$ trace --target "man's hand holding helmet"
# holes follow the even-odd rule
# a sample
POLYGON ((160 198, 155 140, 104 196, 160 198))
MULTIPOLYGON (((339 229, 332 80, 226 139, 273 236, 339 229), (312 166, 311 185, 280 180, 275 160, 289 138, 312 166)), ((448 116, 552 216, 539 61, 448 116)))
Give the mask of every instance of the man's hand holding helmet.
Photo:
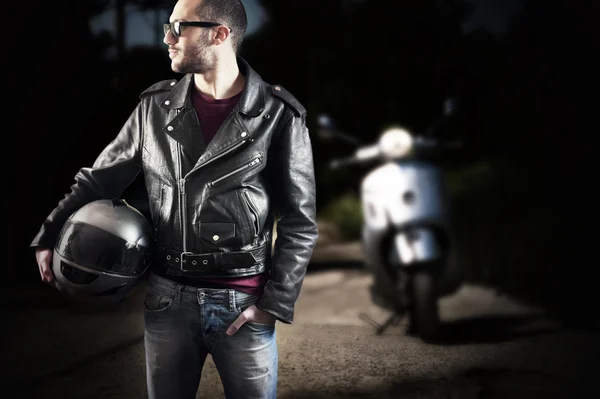
POLYGON ((41 277, 42 281, 49 284, 54 285, 54 281, 55 282, 51 266, 53 252, 51 249, 41 248, 36 248, 35 254, 41 277))

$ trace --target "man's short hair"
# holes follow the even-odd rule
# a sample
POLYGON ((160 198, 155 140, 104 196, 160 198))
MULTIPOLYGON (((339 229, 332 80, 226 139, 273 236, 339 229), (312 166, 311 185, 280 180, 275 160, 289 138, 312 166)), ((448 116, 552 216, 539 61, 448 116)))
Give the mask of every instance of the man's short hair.
POLYGON ((202 0, 196 11, 199 17, 207 21, 222 23, 227 26, 232 30, 231 36, 232 46, 235 52, 237 53, 242 43, 247 27, 247 16, 245 8, 240 0, 202 0))

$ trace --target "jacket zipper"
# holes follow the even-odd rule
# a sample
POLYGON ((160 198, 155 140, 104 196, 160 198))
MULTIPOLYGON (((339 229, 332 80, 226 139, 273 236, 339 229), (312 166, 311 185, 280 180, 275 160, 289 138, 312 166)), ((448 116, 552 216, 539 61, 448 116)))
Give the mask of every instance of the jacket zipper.
POLYGON ((246 188, 242 192, 246 201, 251 214, 251 217, 253 217, 254 235, 253 246, 256 246, 258 243, 259 228, 259 224, 258 213, 250 199, 249 195, 246 188))
POLYGON ((182 208, 182 217, 183 239, 183 251, 187 253, 187 216, 186 193, 186 189, 185 182, 186 184, 185 178, 181 178, 179 182, 182 208))
POLYGON ((256 157, 256 158, 249 162, 229 172, 228 173, 213 180, 208 183, 208 187, 211 187, 228 178, 248 168, 250 168, 261 163, 261 159, 260 157, 256 157))
MULTIPOLYGON (((189 176, 189 174, 193 172, 199 168, 208 164, 226 155, 235 150, 246 143, 246 142, 255 140, 252 138, 247 136, 247 131, 245 130, 241 133, 241 137, 247 137, 242 140, 236 144, 222 152, 216 155, 202 164, 196 165, 185 177, 189 176)), ((239 124, 243 126, 243 122, 240 120, 239 113, 235 113, 234 118, 239 124)))
MULTIPOLYGON (((179 195, 180 205, 180 214, 182 230, 183 252, 187 252, 187 230, 186 223, 187 214, 186 205, 185 178, 181 178, 178 182, 179 195)), ((181 153, 182 149, 180 144, 178 144, 177 158, 178 164, 179 176, 183 176, 182 175, 181 153)))
POLYGON ((194 172, 201 167, 206 165, 226 155, 235 150, 247 142, 252 139, 244 139, 226 150, 216 155, 202 164, 196 166, 183 178, 187 178, 190 174, 194 172))

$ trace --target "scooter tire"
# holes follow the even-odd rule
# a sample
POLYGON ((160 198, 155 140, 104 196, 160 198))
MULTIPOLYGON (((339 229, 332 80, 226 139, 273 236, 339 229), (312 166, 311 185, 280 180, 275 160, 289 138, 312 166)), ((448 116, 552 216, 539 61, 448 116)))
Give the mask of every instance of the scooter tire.
POLYGON ((425 341, 433 341, 439 336, 440 328, 440 322, 438 302, 434 276, 427 270, 415 270, 412 274, 411 278, 412 298, 409 313, 409 334, 417 336, 425 341))

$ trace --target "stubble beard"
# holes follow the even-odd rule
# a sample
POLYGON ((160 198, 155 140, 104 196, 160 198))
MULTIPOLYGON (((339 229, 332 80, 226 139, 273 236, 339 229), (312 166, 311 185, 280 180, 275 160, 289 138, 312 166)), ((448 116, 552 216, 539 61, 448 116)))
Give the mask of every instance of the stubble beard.
POLYGON ((191 73, 196 74, 205 74, 214 69, 215 62, 214 57, 210 52, 207 45, 204 44, 199 41, 196 47, 189 50, 185 53, 179 53, 183 56, 179 63, 172 62, 172 69, 176 72, 183 74, 191 73))

